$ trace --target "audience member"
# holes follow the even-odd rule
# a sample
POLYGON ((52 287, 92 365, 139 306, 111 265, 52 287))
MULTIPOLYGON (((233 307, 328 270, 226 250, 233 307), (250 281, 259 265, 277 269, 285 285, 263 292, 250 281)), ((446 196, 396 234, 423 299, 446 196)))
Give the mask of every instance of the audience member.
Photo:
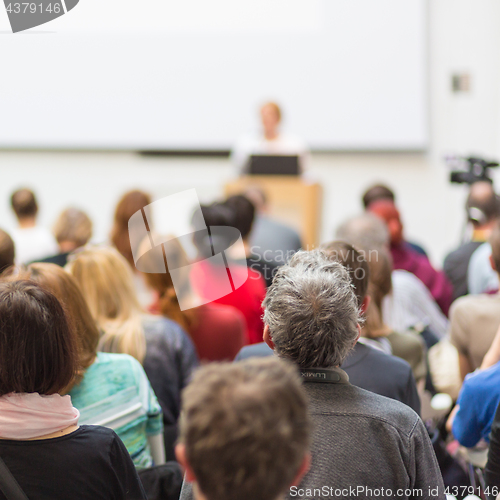
POLYGON ((36 224, 38 209, 37 201, 33 192, 27 189, 21 189, 14 192, 11 197, 11 206, 17 218, 19 227, 15 229, 10 233, 15 243, 17 262, 22 264, 26 263, 55 254, 57 251, 57 244, 53 237, 47 229, 36 224))
POLYGON ((404 404, 361 389, 349 384, 347 375, 340 367, 359 337, 359 310, 348 272, 340 263, 331 261, 320 251, 297 253, 288 264, 279 269, 264 301, 264 338, 280 357, 293 361, 300 369, 305 385, 315 430, 313 439, 311 468, 297 489, 297 498, 312 498, 313 489, 328 485, 340 490, 357 485, 372 491, 382 488, 402 491, 402 498, 416 498, 407 487, 422 489, 419 498, 444 499, 444 486, 437 461, 424 425, 419 416, 404 404))
MULTIPOLYGON (((367 210, 369 209, 370 205, 379 200, 387 200, 395 204, 396 201, 394 192, 390 188, 385 185, 381 184, 376 184, 371 187, 363 194, 362 199, 364 209, 367 210)), ((411 242, 405 241, 405 244, 414 250, 418 253, 422 255, 427 256, 425 250, 419 245, 415 243, 411 242)))
MULTIPOLYGON (((443 338, 446 334, 448 327, 448 321, 436 304, 429 291, 416 276, 406 271, 393 269, 392 274, 392 292, 383 299, 383 314, 384 320, 394 331, 403 332, 410 330, 429 331, 431 337, 443 338)), ((336 237, 353 245, 358 248, 373 249, 382 247, 389 248, 389 234, 386 225, 377 217, 369 213, 351 218, 344 222, 336 231, 336 237)))
MULTIPOLYGON (((147 499, 132 461, 125 447, 113 430, 98 426, 78 425, 79 412, 72 404, 70 396, 60 396, 73 384, 78 365, 78 345, 74 331, 67 319, 65 311, 55 296, 33 282, 22 280, 0 283, 0 451, 0 455, 27 498, 49 500, 57 498, 88 499, 147 499)), ((23 498, 21 493, 15 498, 23 498)))
POLYGON ((311 425, 307 409, 307 398, 295 367, 277 359, 255 359, 235 364, 210 365, 199 370, 190 385, 184 390, 179 443, 176 449, 178 460, 186 467, 186 480, 194 482, 194 498, 201 500, 280 500, 290 487, 295 488, 307 470, 310 462, 309 448, 311 425))
MULTIPOLYGON (((459 298, 453 303, 450 313, 450 335, 451 341, 457 349, 459 353, 460 369, 462 377, 480 367, 484 357, 491 345, 500 324, 500 293, 492 295, 486 294, 470 295, 459 298)), ((496 222, 492 230, 490 240, 492 249, 491 262, 495 269, 500 269, 500 223, 496 222)))
POLYGON ((451 285, 443 272, 439 272, 434 269, 428 259, 410 248, 405 244, 403 234, 403 226, 401 222, 398 210, 392 202, 388 200, 379 200, 374 202, 369 206, 368 210, 384 220, 387 225, 390 236, 390 247, 394 269, 404 269, 416 275, 427 287, 445 315, 447 315, 451 302, 453 291, 451 285))
POLYGON ((79 377, 69 391, 73 404, 80 411, 80 423, 87 425, 102 425, 113 429, 124 443, 138 469, 150 467, 155 463, 159 465, 165 461, 161 408, 140 363, 132 357, 125 354, 110 354, 97 351, 100 335, 88 307, 74 278, 57 265, 44 263, 35 263, 27 267, 26 271, 21 274, 23 278, 32 280, 52 292, 65 308, 68 314, 68 319, 76 332, 79 345, 79 377))
POLYGON ((264 190, 257 186, 251 186, 244 191, 245 196, 252 201, 256 209, 256 215, 250 237, 251 253, 258 255, 266 262, 270 261, 278 265, 285 264, 291 256, 302 248, 301 238, 297 231, 291 227, 277 220, 269 215, 270 208, 268 198, 264 190))
POLYGON ((444 261, 443 269, 454 289, 453 300, 468 293, 467 274, 470 259, 475 250, 487 240, 490 234, 495 221, 499 214, 499 207, 492 183, 485 181, 478 181, 471 185, 466 204, 466 208, 468 220, 472 225, 473 231, 471 239, 461 245, 455 250, 449 253, 444 261))
POLYGON ((362 327, 360 340, 385 350, 384 341, 388 341, 389 353, 406 360, 410 365, 417 383, 424 380, 427 374, 424 340, 416 334, 405 332, 395 332, 385 323, 382 308, 383 299, 392 291, 392 282, 391 278, 392 264, 389 252, 382 247, 378 249, 368 249, 368 262, 370 273, 368 288, 368 294, 371 299, 366 312, 366 322, 362 327))
POLYGON ((191 340, 178 324, 166 318, 144 314, 139 305, 133 285, 132 271, 126 261, 115 249, 103 247, 91 247, 81 250, 70 258, 67 268, 79 284, 93 317, 102 333, 98 349, 105 351, 130 354, 141 362, 163 411, 166 455, 168 459, 173 458, 173 444, 176 438, 176 424, 180 410, 180 392, 187 384, 192 373, 198 362, 195 349, 191 340))
POLYGON ((249 240, 253 229, 253 225, 255 217, 255 207, 251 201, 245 196, 241 195, 235 195, 226 199, 224 204, 231 209, 234 215, 234 221, 233 226, 240 232, 243 243, 244 255, 240 255, 234 254, 229 256, 236 262, 247 266, 255 271, 259 272, 266 282, 266 286, 270 286, 274 274, 278 266, 273 260, 267 259, 263 255, 253 253, 251 247, 249 240))
POLYGON ((262 131, 256 134, 249 134, 242 137, 238 140, 231 154, 231 159, 237 175, 242 175, 248 173, 248 163, 252 155, 298 155, 300 167, 303 173, 307 168, 309 153, 308 148, 302 140, 292 135, 283 133, 280 129, 282 118, 282 112, 278 104, 271 102, 267 102, 260 107, 260 115, 262 126, 262 131))
POLYGON ((44 259, 40 259, 39 262, 50 263, 64 267, 67 262, 68 255, 75 250, 86 245, 92 236, 92 222, 86 213, 75 208, 68 208, 61 213, 54 226, 53 232, 59 247, 59 253, 53 256, 44 259))
POLYGON ((9 234, 4 231, 0 229, 0 274, 7 270, 9 268, 13 266, 15 262, 15 248, 14 243, 12 239, 9 234))
MULTIPOLYGON (((257 343, 262 341, 263 326, 262 319, 262 301, 265 295, 265 283, 260 273, 230 260, 230 251, 225 251, 233 246, 234 240, 231 236, 229 228, 235 223, 233 210, 222 204, 213 204, 209 206, 202 206, 201 210, 206 226, 210 229, 210 234, 206 229, 193 232, 193 241, 198 253, 196 260, 192 265, 191 274, 191 281, 194 292, 205 301, 232 306, 239 310, 245 318, 250 343, 257 343), (218 258, 213 255, 219 255, 220 263, 216 263, 218 258), (235 287, 234 282, 242 285, 235 287), (228 271, 231 276, 231 281, 228 275, 228 271)), ((200 227, 195 220, 195 227, 200 227)))
POLYGON ((181 325, 189 334, 196 348, 200 361, 232 361, 240 349, 248 343, 245 319, 241 312, 233 307, 210 303, 195 307, 199 302, 191 288, 189 277, 190 263, 186 254, 178 239, 172 239, 162 245, 146 253, 141 259, 141 264, 147 269, 153 271, 160 270, 165 258, 169 269, 165 273, 151 272, 145 273, 145 281, 157 294, 156 300, 150 309, 151 312, 159 313, 181 325), (175 270, 175 284, 170 270, 175 270), (179 301, 181 299, 182 307, 179 301))
POLYGON ((496 293, 499 289, 499 279, 497 271, 493 268, 491 264, 492 248, 490 242, 485 242, 478 247, 473 253, 469 261, 467 272, 467 284, 469 294, 474 295, 485 293, 496 293))
MULTIPOLYGON (((131 242, 129 234, 129 219, 136 213, 152 203, 151 195, 139 190, 134 190, 126 193, 122 196, 117 205, 115 211, 113 225, 110 234, 110 240, 112 244, 128 262, 133 272, 134 283, 139 302, 142 307, 147 307, 153 299, 152 294, 144 282, 142 274, 137 272, 134 262, 133 253, 136 249, 131 249, 131 242)), ((152 231, 150 214, 148 214, 148 228, 152 231)), ((133 227, 131 232, 134 233, 133 227)))
MULTIPOLYGON (((350 383, 363 389, 403 402, 420 414, 420 401, 411 367, 405 360, 395 357, 363 343, 360 338, 341 366, 344 371, 348 374, 350 383)), ((359 309, 364 315, 372 299, 368 294, 369 280, 370 273, 368 263, 363 252, 357 250, 347 243, 340 241, 334 241, 321 247, 327 258, 333 262, 338 261, 348 270, 357 300, 359 309)), ((266 343, 244 347, 237 356, 237 360, 244 359, 249 357, 273 355, 273 351, 266 343)))

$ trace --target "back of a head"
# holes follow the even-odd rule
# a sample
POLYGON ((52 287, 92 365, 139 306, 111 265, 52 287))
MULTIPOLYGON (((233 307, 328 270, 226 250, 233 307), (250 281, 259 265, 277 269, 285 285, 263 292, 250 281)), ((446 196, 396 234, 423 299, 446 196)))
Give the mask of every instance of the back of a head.
POLYGON ((362 200, 364 208, 367 209, 369 205, 376 201, 381 199, 388 200, 395 202, 395 197, 394 193, 391 189, 386 186, 382 184, 378 184, 369 188, 363 195, 362 200))
POLYGON ((14 265, 15 259, 15 246, 13 241, 9 234, 4 231, 0 229, 0 274, 6 270, 14 265))
POLYGON ((359 307, 360 307, 367 293, 369 281, 369 266, 364 251, 360 251, 350 244, 343 241, 334 241, 323 245, 322 244, 321 248, 330 260, 339 262, 348 270, 354 289, 359 307))
POLYGON ((260 187, 255 185, 251 185, 243 193, 245 197, 249 199, 252 203, 257 211, 261 211, 265 209, 268 203, 268 199, 266 194, 264 190, 260 187))
POLYGON ((121 198, 116 207, 114 217, 114 221, 110 237, 113 244, 117 249, 125 258, 132 268, 134 268, 134 261, 130 243, 128 222, 130 218, 138 211, 151 204, 151 197, 145 192, 139 190, 135 190, 127 193, 121 198))
POLYGON ((198 370, 183 394, 183 404, 180 422, 180 443, 184 447, 186 459, 195 476, 198 485, 206 500, 275 500, 283 495, 297 475, 308 452, 311 426, 307 410, 307 399, 301 384, 300 376, 294 366, 272 357, 268 358, 256 358, 232 364, 210 364, 198 370))
POLYGON ((38 205, 34 194, 30 189, 25 188, 15 191, 11 196, 11 206, 16 215, 19 220, 29 218, 33 218, 37 216, 38 210, 38 205))
POLYGON ((217 245, 221 248, 227 248, 233 243, 229 237, 229 233, 224 231, 214 231, 213 228, 222 227, 235 227, 236 223, 236 219, 234 210, 222 203, 214 203, 210 205, 201 205, 201 211, 195 212, 192 223, 195 228, 201 228, 206 226, 209 228, 210 236, 206 229, 193 232, 193 242, 201 257, 206 258, 212 257, 212 247, 214 238, 225 239, 217 245), (199 220, 203 216, 203 221, 199 220))
POLYGON ((75 248, 76 248, 86 245, 92 236, 92 222, 85 212, 74 208, 68 208, 60 214, 54 226, 53 231, 55 237, 58 243, 60 244, 64 242, 69 243, 73 243, 75 248))
POLYGON ((134 286, 132 272, 124 257, 115 248, 95 246, 82 249, 71 255, 66 268, 75 279, 81 289, 93 318, 104 332, 99 344, 100 350, 126 353, 131 355, 142 362, 145 354, 145 344, 144 335, 141 324, 141 308, 139 304, 134 286))
POLYGON ((360 215, 349 219, 339 226, 336 232, 336 238, 349 243, 359 249, 367 251, 389 245, 390 238, 387 226, 380 218, 373 214, 369 213, 364 213, 360 215))
POLYGON ((67 312, 69 321, 76 334, 77 339, 79 343, 79 379, 83 374, 84 370, 88 368, 94 361, 100 336, 98 329, 85 300, 75 279, 61 267, 54 264, 46 263, 34 263, 29 265, 26 269, 21 271, 21 277, 34 281, 55 295, 67 312))
POLYGON ((36 283, 26 280, 0 281, 0 396, 10 393, 37 393, 44 395, 63 393, 73 381, 77 370, 77 345, 75 334, 68 321, 62 306, 55 296, 36 283))
POLYGON ((478 181, 471 185, 469 194, 466 203, 466 208, 469 220, 477 226, 489 223, 500 215, 499 202, 493 188, 493 184, 487 181, 478 181))
POLYGON ((354 345, 359 332, 358 327, 360 320, 358 304, 348 272, 343 265, 338 262, 330 260, 323 251, 317 250, 309 252, 300 251, 293 256, 289 263, 278 269, 264 301, 264 322, 268 327, 277 355, 292 360, 302 368, 328 368, 341 365, 347 355, 354 345))
POLYGON ((246 196, 240 195, 236 195, 229 198, 223 203, 233 211, 234 215, 234 226, 240 233, 243 239, 244 240, 248 238, 251 232, 255 216, 255 206, 246 196))

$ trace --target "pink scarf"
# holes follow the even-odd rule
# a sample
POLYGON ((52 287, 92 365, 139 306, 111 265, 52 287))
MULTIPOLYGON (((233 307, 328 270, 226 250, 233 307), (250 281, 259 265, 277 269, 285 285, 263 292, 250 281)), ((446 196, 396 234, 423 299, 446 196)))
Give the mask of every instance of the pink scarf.
POLYGON ((62 396, 57 394, 48 396, 40 395, 36 393, 11 393, 0 397, 0 438, 18 440, 29 439, 44 436, 64 429, 72 425, 76 425, 80 415, 78 410, 72 406, 70 395, 62 396))

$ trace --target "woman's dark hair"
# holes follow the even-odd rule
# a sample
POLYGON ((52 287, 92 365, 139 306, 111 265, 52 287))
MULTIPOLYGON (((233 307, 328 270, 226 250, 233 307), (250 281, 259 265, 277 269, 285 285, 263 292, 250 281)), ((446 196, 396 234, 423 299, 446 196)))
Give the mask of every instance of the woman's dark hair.
POLYGON ((0 282, 0 396, 13 392, 20 393, 38 393, 42 395, 61 393, 73 382, 77 369, 77 345, 74 333, 68 321, 62 306, 54 295, 33 281, 25 280, 0 282))
POLYGON ((234 213, 234 227, 239 230, 243 239, 248 238, 252 228, 255 216, 255 206, 248 198, 243 195, 237 195, 229 197, 225 202, 225 205, 229 207, 234 213))

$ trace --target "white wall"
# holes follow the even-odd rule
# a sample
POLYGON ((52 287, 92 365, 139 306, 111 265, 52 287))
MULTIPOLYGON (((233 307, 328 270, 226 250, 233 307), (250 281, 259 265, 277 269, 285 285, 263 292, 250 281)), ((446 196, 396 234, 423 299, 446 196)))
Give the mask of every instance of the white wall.
MULTIPOLYGON (((450 152, 482 154, 500 158, 500 2, 492 0, 433 0, 429 2, 430 29, 429 33, 430 77, 429 81, 431 145, 429 155, 395 154, 349 154, 313 155, 311 168, 324 187, 324 213, 322 228, 323 239, 331 238, 334 228, 346 217, 361 210, 360 195, 373 181, 385 181, 396 190, 408 237, 421 243, 429 250, 434 261, 439 264, 447 251, 457 244, 464 218, 463 205, 466 193, 465 186, 449 185, 449 174, 442 160, 443 155, 450 152), (451 74, 457 71, 469 71, 472 77, 472 91, 466 95, 451 94, 451 74)), ((148 189, 157 197, 188 188, 196 188, 203 201, 221 195, 223 183, 231 176, 230 164, 224 159, 145 158, 130 154, 76 153, 28 153, 0 152, 0 227, 7 227, 13 223, 8 204, 8 194, 19 185, 30 185, 37 191, 42 209, 42 223, 51 224, 61 209, 70 204, 81 206, 94 218, 97 239, 104 238, 108 232, 115 202, 123 191, 136 186, 148 189)))

